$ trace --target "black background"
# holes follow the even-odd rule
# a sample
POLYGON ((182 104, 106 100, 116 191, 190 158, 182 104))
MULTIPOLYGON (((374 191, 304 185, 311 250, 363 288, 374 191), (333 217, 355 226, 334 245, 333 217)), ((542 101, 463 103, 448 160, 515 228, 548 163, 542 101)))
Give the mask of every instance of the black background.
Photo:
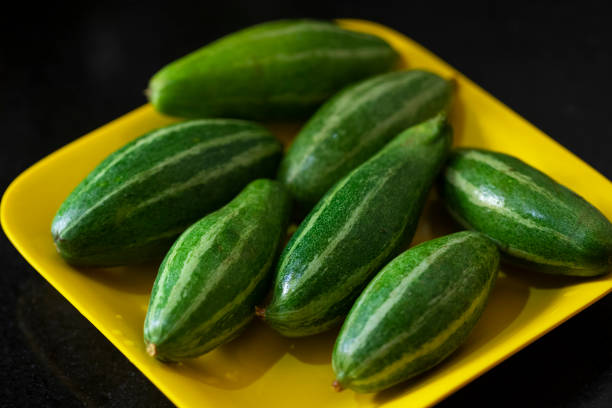
MULTIPOLYGON (((286 2, 224 2, 184 2, 62 3, 43 7, 31 3, 15 4, 0 11, 0 191, 27 167, 63 145, 146 102, 142 92, 150 76, 164 64, 220 36, 252 24, 273 19, 295 17, 333 18, 346 17, 369 19, 395 28, 428 48, 608 177, 612 177, 612 104, 612 55, 610 14, 605 11, 604 2, 475 3, 446 5, 441 2, 286 2)), ((92 326, 30 267, 3 236, 0 240, 0 406, 170 406, 169 401, 92 326)), ((612 407, 612 299, 610 295, 442 402, 441 407, 477 406, 612 407)))

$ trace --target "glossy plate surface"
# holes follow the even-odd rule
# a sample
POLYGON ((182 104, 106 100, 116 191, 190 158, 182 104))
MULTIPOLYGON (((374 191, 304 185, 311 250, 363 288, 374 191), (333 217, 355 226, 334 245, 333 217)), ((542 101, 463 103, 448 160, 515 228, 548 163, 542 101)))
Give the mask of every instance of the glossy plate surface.
MULTIPOLYGON (((577 279, 525 273, 504 268, 483 316, 465 345, 438 367, 413 381, 380 393, 360 395, 349 391, 335 393, 330 385, 334 378, 330 363, 332 348, 337 331, 305 339, 284 339, 260 322, 255 322, 236 340, 196 360, 176 365, 164 365, 149 357, 143 346, 142 329, 150 292, 156 273, 156 265, 127 268, 80 270, 68 266, 56 253, 50 233, 51 220, 60 204, 70 192, 105 156, 144 132, 175 121, 160 115, 146 105, 88 134, 48 156, 21 174, 4 193, 1 206, 1 221, 6 234, 25 259, 76 307, 88 319, 134 364, 179 407, 242 407, 246 406, 335 408, 358 406, 418 407, 432 405, 588 306, 612 290, 612 275, 595 279, 577 279)), ((340 24, 347 28, 379 35, 391 43, 401 53, 405 67, 427 69, 456 80, 457 90, 451 120, 456 132, 455 144, 487 148, 515 155, 577 192, 612 219, 612 183, 589 166, 439 59, 401 34, 374 23, 341 19, 340 24)), ((456 227, 444 212, 439 202, 433 194, 423 216, 413 244, 455 231, 456 227)), ((287 144, 299 127, 295 125, 270 125, 272 130, 287 144)))

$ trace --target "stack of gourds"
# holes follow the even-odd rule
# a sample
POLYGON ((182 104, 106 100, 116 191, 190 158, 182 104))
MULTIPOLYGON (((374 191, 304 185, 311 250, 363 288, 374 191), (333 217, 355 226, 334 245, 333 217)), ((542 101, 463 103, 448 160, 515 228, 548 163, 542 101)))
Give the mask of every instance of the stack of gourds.
POLYGON ((309 336, 343 324, 333 352, 334 386, 364 392, 378 391, 430 369, 454 351, 465 339, 481 315, 497 275, 501 249, 505 260, 533 270, 588 277, 609 272, 612 262, 612 224, 594 207, 544 174, 510 155, 478 149, 451 149, 452 129, 446 115, 453 92, 452 82, 423 70, 395 70, 399 57, 390 45, 376 36, 345 30, 332 23, 306 20, 284 20, 258 25, 225 37, 163 68, 151 79, 148 95, 154 107, 162 113, 192 119, 149 132, 124 146, 100 163, 65 200, 53 221, 52 232, 59 253, 74 266, 116 266, 163 258, 153 289, 143 330, 146 352, 162 361, 174 361, 199 356, 234 338, 257 315, 285 337, 309 336), (436 180, 449 213, 468 230, 435 239, 398 253, 411 240, 430 189, 436 180), (287 152, 266 128, 252 121, 308 119, 287 152), (283 249, 293 207, 309 212, 283 249))

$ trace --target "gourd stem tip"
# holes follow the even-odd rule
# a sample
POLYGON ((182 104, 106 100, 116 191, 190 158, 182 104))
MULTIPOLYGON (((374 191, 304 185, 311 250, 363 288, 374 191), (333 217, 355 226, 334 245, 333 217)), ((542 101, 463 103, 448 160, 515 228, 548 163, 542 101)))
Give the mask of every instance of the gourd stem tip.
POLYGON ((256 306, 255 307, 255 315, 260 318, 263 319, 265 319, 265 311, 266 309, 262 307, 256 306))
POLYGON ((149 343, 146 348, 147 353, 152 357, 155 357, 157 354, 156 345, 153 343, 149 343))

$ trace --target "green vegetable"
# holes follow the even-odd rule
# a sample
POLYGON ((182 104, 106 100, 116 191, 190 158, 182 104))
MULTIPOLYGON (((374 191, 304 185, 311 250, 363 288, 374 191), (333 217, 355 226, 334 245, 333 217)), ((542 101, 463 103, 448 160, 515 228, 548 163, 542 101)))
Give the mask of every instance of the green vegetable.
POLYGON ((148 353, 165 361, 174 361, 201 355, 234 338, 254 316, 254 307, 267 293, 272 275, 272 266, 285 233, 290 207, 290 197, 279 182, 261 179, 251 183, 233 200, 221 209, 208 215, 186 230, 174 244, 162 263, 153 288, 144 328, 144 337, 148 353))
POLYGON ((178 235, 199 218, 227 203, 247 184, 254 179, 274 175, 281 155, 282 147, 266 129, 253 123, 236 120, 222 120, 216 119, 183 122, 153 131, 131 142, 108 157, 83 180, 62 204, 53 221, 52 233, 58 252, 71 264, 87 266, 108 266, 132 263, 155 259, 161 259, 178 235))
POLYGON ((400 255, 382 269, 359 297, 343 325, 333 351, 332 364, 338 380, 333 384, 337 389, 350 388, 359 392, 376 392, 408 379, 436 365, 462 344, 480 317, 497 275, 499 254, 494 244, 483 235, 475 232, 464 231, 429 241, 414 247, 400 255))
POLYGON ((285 336, 305 336, 321 332, 339 323, 344 317, 367 282, 394 253, 403 242, 413 236, 426 196, 450 148, 452 131, 442 115, 409 129, 398 136, 376 155, 338 182, 324 197, 301 224, 282 253, 279 263, 273 297, 263 316, 268 324, 285 336))
POLYGON ((281 119, 305 119, 324 101, 344 86, 372 75, 388 71, 398 59, 397 53, 383 40, 375 36, 343 29, 329 22, 306 20, 280 20, 257 25, 226 36, 164 67, 152 77, 149 86, 150 100, 156 109, 166 114, 183 117, 235 117, 260 120, 281 119))
POLYGON ((418 70, 389 73, 365 80, 342 91, 320 108, 300 132, 281 163, 279 178, 287 187, 296 199, 307 206, 315 204, 331 186, 373 155, 399 133, 409 127, 434 116, 448 106, 453 89, 449 82, 432 73, 418 70))
POLYGON ((612 224, 598 210, 576 194, 544 174, 516 158, 505 154, 476 149, 460 149, 453 153, 444 174, 442 190, 449 212, 465 227, 483 232, 495 241, 510 261, 534 270, 558 274, 588 276, 608 273, 612 265, 612 224))

